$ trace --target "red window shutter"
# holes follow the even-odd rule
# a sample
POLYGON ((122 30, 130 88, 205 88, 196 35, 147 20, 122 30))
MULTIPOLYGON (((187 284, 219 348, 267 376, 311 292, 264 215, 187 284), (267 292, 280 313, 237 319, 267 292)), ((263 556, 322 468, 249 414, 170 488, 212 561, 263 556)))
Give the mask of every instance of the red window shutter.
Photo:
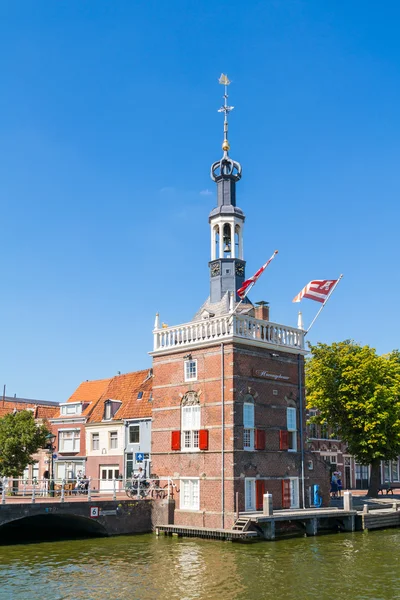
POLYGON ((266 436, 265 430, 256 429, 255 434, 255 449, 258 450, 265 450, 266 436))
POLYGON ((263 497, 265 488, 265 484, 264 480, 256 479, 256 510, 262 510, 263 508, 263 497))
POLYGON ((289 432, 286 430, 280 430, 280 450, 288 450, 289 448, 289 432))
POLYGON ((288 479, 283 479, 282 482, 282 507, 285 508, 290 508, 291 504, 291 491, 290 480, 288 479))
POLYGON ((200 430, 199 431, 199 449, 202 450, 208 450, 208 446, 209 434, 208 430, 204 429, 200 430))
POLYGON ((176 430, 178 431, 172 431, 171 434, 171 449, 174 450, 178 450, 178 452, 181 448, 181 434, 180 430, 176 430))

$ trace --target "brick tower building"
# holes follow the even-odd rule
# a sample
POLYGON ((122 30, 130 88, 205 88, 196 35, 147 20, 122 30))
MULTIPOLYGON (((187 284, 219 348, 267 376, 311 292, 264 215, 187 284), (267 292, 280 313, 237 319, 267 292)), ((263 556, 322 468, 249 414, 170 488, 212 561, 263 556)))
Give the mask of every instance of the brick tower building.
POLYGON ((254 306, 248 299, 240 303, 237 291, 245 281, 245 264, 243 250, 243 226, 245 219, 243 211, 236 206, 236 186, 242 175, 241 165, 229 157, 228 115, 232 108, 227 103, 227 78, 219 81, 225 85, 224 106, 220 109, 224 114, 223 157, 211 166, 211 177, 217 186, 217 205, 211 212, 209 218, 211 232, 210 295, 191 322, 171 327, 160 327, 158 315, 155 322, 153 355, 152 471, 160 477, 172 477, 176 485, 174 518, 176 524, 217 528, 231 528, 238 511, 261 509, 263 493, 271 492, 275 508, 303 507, 312 503, 311 486, 317 482, 326 494, 325 465, 305 450, 304 367, 304 330, 270 322, 267 303, 254 306))

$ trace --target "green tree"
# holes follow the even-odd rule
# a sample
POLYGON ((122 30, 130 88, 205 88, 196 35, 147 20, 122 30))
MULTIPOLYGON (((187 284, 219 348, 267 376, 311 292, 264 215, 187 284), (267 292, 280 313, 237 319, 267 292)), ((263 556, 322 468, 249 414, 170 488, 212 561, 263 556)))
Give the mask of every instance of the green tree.
POLYGON ((27 410, 24 410, 13 413, 9 413, 0 419, 0 476, 16 477, 21 476, 27 465, 33 464, 32 454, 33 454, 46 445, 46 436, 49 432, 45 424, 36 424, 32 412, 27 410))
POLYGON ((313 345, 309 344, 311 356, 306 365, 307 407, 318 409, 318 415, 312 419, 317 422, 329 424, 347 444, 349 452, 363 465, 371 465, 371 474, 368 492, 369 496, 376 496, 380 483, 380 460, 396 460, 400 452, 400 354, 397 350, 383 356, 377 355, 375 349, 347 340, 329 345, 320 343, 313 345))

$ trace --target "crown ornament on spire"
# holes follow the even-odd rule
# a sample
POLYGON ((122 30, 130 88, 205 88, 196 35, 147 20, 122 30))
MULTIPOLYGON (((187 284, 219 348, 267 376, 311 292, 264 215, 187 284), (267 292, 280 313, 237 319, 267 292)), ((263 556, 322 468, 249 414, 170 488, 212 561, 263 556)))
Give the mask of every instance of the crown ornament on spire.
POLYGON ((222 73, 218 81, 220 85, 224 85, 224 103, 221 108, 219 108, 217 112, 224 113, 224 137, 222 145, 223 155, 222 159, 212 164, 211 171, 211 179, 215 181, 224 176, 232 177, 236 180, 240 180, 242 169, 240 163, 234 161, 230 158, 228 153, 230 149, 230 146, 228 138, 228 118, 229 114, 234 108, 234 106, 228 106, 228 87, 231 82, 226 75, 222 73))

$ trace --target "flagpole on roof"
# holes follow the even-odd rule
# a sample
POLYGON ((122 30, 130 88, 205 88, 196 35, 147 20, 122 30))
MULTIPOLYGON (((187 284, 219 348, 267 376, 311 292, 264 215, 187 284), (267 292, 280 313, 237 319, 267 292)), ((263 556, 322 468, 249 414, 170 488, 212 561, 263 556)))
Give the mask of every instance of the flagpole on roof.
POLYGON ((342 273, 334 285, 320 308, 311 323, 306 331, 305 330, 304 336, 306 336, 309 332, 312 327, 328 301, 332 294, 335 289, 343 277, 342 273))

